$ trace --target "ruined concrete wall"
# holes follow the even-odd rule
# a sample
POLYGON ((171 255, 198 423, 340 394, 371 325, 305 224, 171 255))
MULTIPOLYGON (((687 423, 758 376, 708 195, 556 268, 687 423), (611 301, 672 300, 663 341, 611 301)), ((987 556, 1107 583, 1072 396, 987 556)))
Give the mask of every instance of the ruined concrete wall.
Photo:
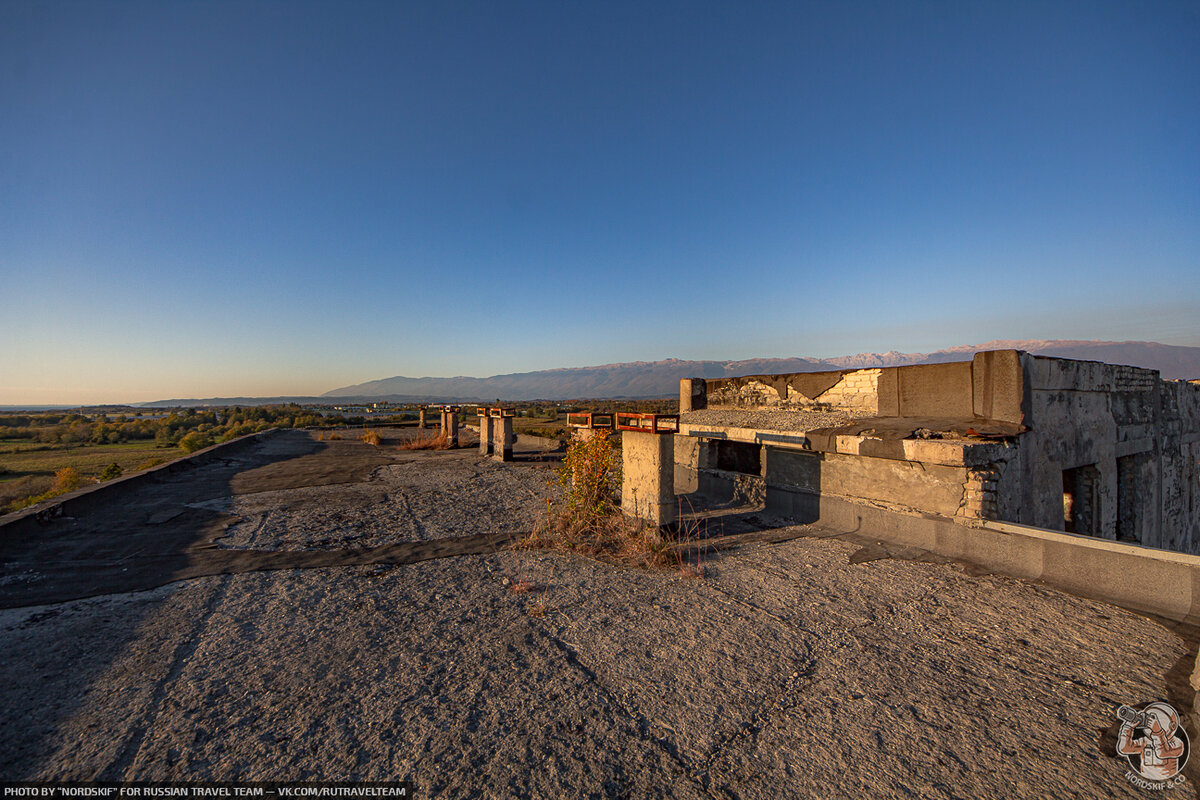
POLYGON ((879 396, 878 389, 879 376, 883 373, 883 369, 870 369, 866 370, 858 370, 846 373, 837 384, 820 395, 815 402, 825 403, 836 408, 868 411, 872 414, 877 413, 879 396))
MULTIPOLYGON (((878 379, 882 369, 752 376, 703 381, 704 401, 708 408, 803 410, 818 408, 841 408, 875 414, 878 408, 878 379)), ((681 399, 686 394, 690 397, 697 397, 699 379, 681 381, 681 399)))
POLYGON ((819 408, 843 409, 868 415, 888 417, 972 418, 976 417, 1020 423, 1027 410, 1027 395, 1019 350, 979 352, 969 361, 937 364, 827 372, 760 375, 711 380, 687 379, 681 382, 681 404, 686 396, 694 408, 721 408, 800 410, 819 408))
MULTIPOLYGON (((768 500, 782 492, 801 497, 822 495, 969 520, 998 520, 1200 554, 1200 383, 1181 381, 1162 382, 1155 370, 1093 362, 1031 356, 1016 350, 977 353, 970 362, 716 380, 706 382, 709 407, 781 409, 819 406, 860 410, 880 416, 984 419, 1023 423, 1030 429, 988 463, 965 461, 962 467, 868 457, 832 453, 821 456, 790 453, 776 458, 782 472, 772 472, 772 454, 764 454, 763 476, 768 500), (819 458, 819 482, 800 483, 786 465, 791 458, 819 458)), ((696 454, 699 489, 730 485, 741 479, 704 462, 705 445, 696 454)), ((805 504, 806 500, 780 499, 783 505, 805 504)))
MULTIPOLYGON (((1019 438, 1017 469, 1007 471, 1001 485, 1002 505, 1015 511, 1002 519, 1054 530, 1066 530, 1069 524, 1064 515, 1065 506, 1088 528, 1077 532, 1116 540, 1118 533, 1119 507, 1123 505, 1126 520, 1136 516, 1136 529, 1143 545, 1160 546, 1159 477, 1157 446, 1159 411, 1159 383, 1156 371, 1091 362, 1023 356, 1029 392, 1029 431, 1019 438), (1118 459, 1148 453, 1148 458, 1119 470, 1118 459), (1123 492, 1118 479, 1122 474, 1126 482, 1123 492), (1136 512, 1130 508, 1130 502, 1137 502, 1136 512)), ((1128 526, 1121 532, 1133 536, 1128 526)))
POLYGON ((954 518, 967 503, 968 468, 888 459, 825 453, 811 453, 764 445, 764 475, 768 498, 779 492, 805 493, 811 495, 830 495, 894 510, 918 511, 954 518))
POLYGON ((952 362, 954 363, 922 365, 895 368, 898 380, 898 417, 971 418, 974 413, 972 362, 952 362))
POLYGON ((1200 384, 1183 381, 1165 381, 1160 385, 1160 407, 1159 469, 1161 476, 1161 505, 1162 537, 1159 546, 1183 552, 1200 553, 1200 384))
POLYGON ((698 474, 701 467, 700 456, 702 449, 701 444, 702 440, 696 437, 677 435, 673 437, 674 457, 674 489, 676 494, 689 494, 699 490, 698 474))

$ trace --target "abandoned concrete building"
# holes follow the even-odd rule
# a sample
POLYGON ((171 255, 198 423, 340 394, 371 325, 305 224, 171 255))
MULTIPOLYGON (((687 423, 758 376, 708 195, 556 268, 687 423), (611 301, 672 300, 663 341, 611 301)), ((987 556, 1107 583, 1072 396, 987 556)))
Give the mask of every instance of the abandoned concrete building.
POLYGON ((714 498, 755 501, 800 520, 864 519, 854 511, 869 508, 971 524, 987 521, 1008 522, 1189 553, 1200 553, 1200 384, 1162 380, 1156 370, 1037 356, 1015 350, 979 352, 970 361, 912 366, 681 381, 679 430, 673 437, 673 487, 676 494, 699 492, 714 498))

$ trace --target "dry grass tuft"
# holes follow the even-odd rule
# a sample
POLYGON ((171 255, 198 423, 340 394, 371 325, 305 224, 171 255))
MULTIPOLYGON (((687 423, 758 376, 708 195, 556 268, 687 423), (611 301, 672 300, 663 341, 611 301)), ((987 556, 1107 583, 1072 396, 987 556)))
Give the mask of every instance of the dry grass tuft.
POLYGON ((56 480, 54 488, 57 491, 63 493, 69 492, 79 488, 82 483, 82 476, 77 469, 69 466, 56 470, 55 475, 56 480))
POLYGON ((360 440, 370 445, 378 447, 382 442, 382 437, 378 432, 369 430, 360 435, 360 440))
POLYGON ((537 618, 543 618, 548 613, 554 610, 550 605, 546 597, 543 596, 526 606, 526 611, 529 616, 537 618))
POLYGON ((576 553, 633 567, 660 569, 674 567, 677 560, 673 548, 664 540, 659 531, 638 520, 631 519, 615 512, 583 521, 562 509, 552 509, 547 519, 516 546, 523 548, 556 550, 576 553))
POLYGON ((329 438, 330 441, 338 441, 342 440, 342 436, 337 433, 332 433, 329 438))
POLYGON ((518 594, 530 593, 536 588, 537 588, 535 584, 529 581, 519 580, 511 583, 508 589, 509 593, 518 594))
POLYGON ((441 434, 427 436, 423 434, 418 434, 417 438, 402 443, 399 447, 402 450, 444 450, 449 449, 449 443, 447 437, 441 434))
POLYGON ((0 484, 0 513, 7 513, 32 504, 25 499, 32 497, 49 496, 53 492, 54 479, 49 476, 40 475, 38 476, 26 476, 0 484))

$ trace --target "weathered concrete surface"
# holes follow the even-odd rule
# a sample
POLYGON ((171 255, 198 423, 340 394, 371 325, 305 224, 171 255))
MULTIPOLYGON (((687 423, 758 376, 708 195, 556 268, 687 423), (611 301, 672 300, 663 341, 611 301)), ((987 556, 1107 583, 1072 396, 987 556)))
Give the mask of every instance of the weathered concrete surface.
POLYGON ((768 446, 764 447, 766 483, 768 487, 829 494, 898 509, 926 511, 950 517, 954 516, 963 503, 967 468, 896 460, 823 453, 809 453, 768 446))
POLYGON ((484 456, 491 455, 494 449, 493 428, 493 419, 485 413, 478 416, 479 428, 479 453, 484 456))
MULTIPOLYGON (((1032 356, 1014 350, 978 353, 968 362, 797 375, 751 376, 706 382, 711 406, 725 406, 687 413, 681 419, 681 433, 710 440, 735 440, 767 447, 800 449, 862 458, 859 475, 846 482, 834 479, 834 459, 819 491, 861 502, 971 519, 994 519, 1197 553, 1200 543, 1200 387, 1181 381, 1160 381, 1157 372, 1133 367, 1032 356), (882 458, 908 463, 921 477, 871 462, 882 458), (827 425, 812 425, 812 417, 821 413, 846 417, 827 425), (875 402, 879 416, 863 417, 860 411, 875 402), (961 497, 957 512, 951 508, 954 495, 961 497), (792 389, 806 381, 807 394, 792 389)), ((677 483, 705 488, 705 478, 683 466, 677 483)), ((772 476, 769 469, 763 476, 767 486, 794 486, 789 475, 772 476)), ((709 486, 725 487, 729 476, 714 475, 709 486)))
POLYGON ((513 427, 513 417, 501 415, 496 417, 492 417, 493 455, 497 460, 504 462, 512 461, 514 440, 513 427))
POLYGON ((685 413, 695 410, 700 410, 707 407, 706 383, 704 379, 681 379, 680 386, 679 413, 685 413))
POLYGON ((652 525, 663 526, 672 524, 678 515, 674 487, 675 478, 674 459, 674 435, 622 431, 622 486, 621 493, 623 513, 644 520, 652 525))
POLYGON ((445 437, 451 447, 456 448, 460 446, 459 431, 459 422, 457 412, 450 410, 442 410, 440 421, 440 434, 445 437))
MULTIPOLYGON (((393 449, 407 434, 384 429, 384 446, 378 449, 357 441, 317 441, 306 431, 283 431, 239 450, 237 455, 187 469, 161 473, 153 481, 96 494, 85 514, 74 510, 35 529, 1 528, 0 608, 62 601, 104 594, 149 589, 177 580, 209 575, 356 564, 405 563, 457 552, 487 552, 528 531, 537 520, 526 516, 517 530, 497 523, 487 511, 475 512, 476 529, 460 521, 456 535, 476 534, 452 543, 424 543, 437 528, 433 521, 408 532, 405 517, 418 510, 406 496, 407 472, 432 456, 393 449), (316 517, 317 528, 271 535, 278 519, 290 512, 302 518, 316 517), (390 521, 390 537, 365 537, 357 532, 390 521), (298 535, 308 543, 300 550, 287 544, 298 535), (265 509, 253 498, 267 498, 265 509)), ((466 484, 446 483, 437 487, 470 501, 498 495, 491 505, 513 517, 511 488, 493 487, 489 467, 466 484)), ((525 504, 534 494, 526 487, 516 499, 525 504)))
MULTIPOLYGON (((1124 764, 1113 757, 1115 704, 1164 697, 1182 709, 1191 704, 1192 635, 1115 608, 998 576, 973 576, 911 547, 900 552, 840 539, 844 531, 800 526, 767 532, 771 541, 708 554, 704 580, 615 568, 571 556, 497 550, 421 562, 285 569, 178 580, 161 588, 0 610, 0 779, 413 779, 421 797, 803 797, 1144 796, 1123 780, 1124 764), (536 586, 532 594, 509 591, 517 581, 536 586)), ((409 453, 352 442, 317 444, 296 431, 230 467, 161 486, 140 505, 146 524, 170 525, 180 507, 218 512, 232 518, 222 546, 300 556, 336 556, 422 541, 454 547, 493 531, 518 531, 538 515, 549 463, 497 464, 469 452, 409 453)), ((87 527, 98 544, 123 535, 122 502, 65 524, 87 527)), ((728 532, 778 524, 750 513, 731 520, 705 512, 698 525, 728 532)), ((36 575, 6 572, 0 586, 36 586, 36 575)), ((53 553, 58 532, 52 524, 37 544, 53 553)), ((51 559, 30 559, 34 573, 51 559)))
MULTIPOLYGON (((804 526, 770 531, 775 540, 709 554, 703 580, 621 569, 567 555, 503 551, 407 564, 297 569, 198 578, 151 590, 0 612, 0 777, 143 779, 413 779, 420 797, 862 797, 1145 796, 1123 780, 1124 764, 1114 757, 1115 704, 1161 697, 1184 709, 1190 701, 1191 635, 1109 606, 1006 578, 972 575, 911 548, 898 552, 837 538, 842 532, 804 526), (530 594, 509 591, 517 580, 537 586, 530 594)), ((470 452, 447 452, 382 466, 359 482, 275 490, 215 499, 241 519, 230 533, 237 542, 323 550, 330 535, 354 542, 380 540, 392 529, 418 532, 388 497, 399 493, 423 524, 453 523, 471 532, 493 496, 511 498, 547 475, 538 464, 497 465, 470 452), (348 524, 318 515, 379 493, 373 524, 348 524)), ((741 521, 705 516, 725 528, 779 524, 740 513, 741 521)), ((530 494, 526 513, 536 513, 541 501, 530 494)))

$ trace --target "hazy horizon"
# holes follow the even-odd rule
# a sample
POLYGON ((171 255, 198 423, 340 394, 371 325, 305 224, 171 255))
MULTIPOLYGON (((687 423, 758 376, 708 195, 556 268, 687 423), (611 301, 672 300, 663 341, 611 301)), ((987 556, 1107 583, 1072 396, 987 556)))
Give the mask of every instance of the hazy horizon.
MULTIPOLYGON (((362 380, 313 392, 292 392, 257 395, 240 392, 225 394, 204 393, 167 395, 133 400, 106 399, 75 402, 15 403, 0 403, 0 409, 62 409, 84 406, 119 405, 135 406, 175 400, 186 401, 220 399, 260 400, 266 398, 326 399, 330 402, 346 401, 347 396, 337 395, 325 397, 334 391, 362 384, 375 383, 397 377, 419 380, 491 379, 516 374, 548 372, 564 372, 642 363, 659 364, 673 360, 684 361, 739 363, 745 361, 798 358, 839 361, 865 356, 885 356, 895 353, 919 356, 936 354, 1000 342, 997 347, 1007 346, 1006 342, 1034 341, 1008 339, 953 345, 928 351, 865 351, 819 356, 796 354, 784 356, 753 356, 743 359, 676 359, 669 357, 661 359, 618 362, 560 367, 544 367, 539 369, 471 376, 432 375, 422 376, 378 375, 362 380)), ((1095 340, 1040 340, 1047 345, 1147 345, 1187 346, 1159 342, 1095 340)), ((1118 360, 1111 363, 1135 363, 1129 360, 1118 360)), ((372 393, 363 393, 362 397, 378 396, 372 393)), ((1061 357, 1077 357, 1070 354, 1061 357)))
POLYGON ((481 376, 632 361, 846 356, 862 352, 925 352, 997 339, 1146 341, 1200 347, 1200 5, 1184 2, 906 4, 884 3, 633 4, 298 3, 31 3, 0 4, 0 170, 7 190, 0 196, 0 406, 145 402, 175 397, 308 396, 392 375, 481 376))

